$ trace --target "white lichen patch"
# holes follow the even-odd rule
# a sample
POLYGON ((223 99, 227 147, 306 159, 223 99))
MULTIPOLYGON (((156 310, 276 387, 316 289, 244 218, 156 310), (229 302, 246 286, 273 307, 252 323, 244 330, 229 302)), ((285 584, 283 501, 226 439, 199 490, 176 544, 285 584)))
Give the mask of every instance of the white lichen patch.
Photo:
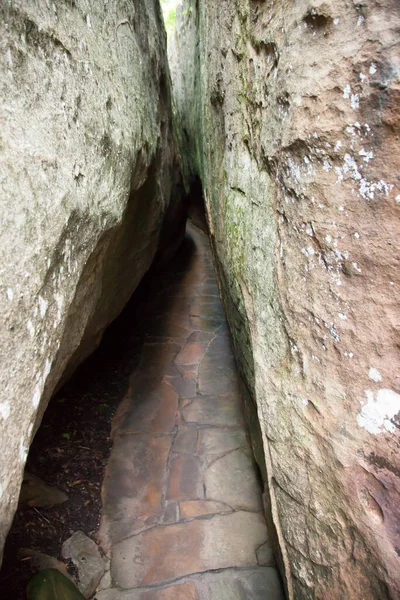
POLYGON ((8 419, 9 415, 10 415, 11 409, 9 402, 3 401, 5 402, 0 402, 0 417, 4 420, 8 419))
POLYGON ((35 409, 39 406, 41 394, 41 390, 40 379, 39 381, 36 385, 34 393, 32 398, 32 402, 33 406, 35 409))
POLYGON ((30 337, 32 337, 33 338, 35 333, 35 329, 33 324, 31 320, 28 320, 27 325, 27 329, 29 333, 30 337))
POLYGON ((357 418, 358 425, 364 428, 370 433, 375 435, 388 432, 392 433, 396 431, 396 426, 393 422, 393 418, 397 415, 400 410, 400 395, 390 389, 380 389, 376 395, 376 400, 374 393, 370 390, 366 390, 365 393, 367 400, 357 418))
POLYGON ((340 140, 338 140, 335 145, 334 150, 334 152, 338 152, 342 146, 342 141, 340 140))
POLYGON ((355 110, 359 108, 359 95, 357 94, 351 94, 351 106, 353 110, 355 110))
POLYGON ((20 461, 25 463, 27 458, 28 451, 24 440, 22 439, 20 442, 19 455, 20 461))
POLYGON ((372 380, 376 382, 380 382, 382 381, 382 377, 379 371, 375 368, 370 368, 368 372, 368 377, 372 380))
POLYGON ((48 303, 42 296, 39 296, 38 299, 40 314, 40 315, 43 319, 47 311, 48 303))
POLYGON ((363 147, 359 152, 358 154, 363 157, 363 160, 368 163, 373 157, 374 156, 372 151, 366 151, 363 147))
POLYGON ((44 381, 46 380, 51 370, 52 362, 48 359, 46 359, 45 364, 45 366, 43 376, 44 381))

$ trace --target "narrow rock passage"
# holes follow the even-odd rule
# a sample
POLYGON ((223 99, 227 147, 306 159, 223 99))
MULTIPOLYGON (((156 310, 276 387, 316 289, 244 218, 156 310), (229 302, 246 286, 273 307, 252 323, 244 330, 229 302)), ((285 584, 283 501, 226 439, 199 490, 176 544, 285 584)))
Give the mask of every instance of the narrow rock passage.
POLYGON ((220 300, 207 234, 189 224, 187 236, 179 257, 153 285, 152 293, 140 311, 140 326, 145 337, 141 360, 131 377, 129 390, 116 415, 113 426, 114 443, 103 487, 103 511, 101 536, 111 555, 111 576, 105 585, 111 586, 97 593, 98 600, 237 600, 276 600, 284 597, 273 559, 262 508, 261 491, 245 427, 239 384, 228 330, 220 300))

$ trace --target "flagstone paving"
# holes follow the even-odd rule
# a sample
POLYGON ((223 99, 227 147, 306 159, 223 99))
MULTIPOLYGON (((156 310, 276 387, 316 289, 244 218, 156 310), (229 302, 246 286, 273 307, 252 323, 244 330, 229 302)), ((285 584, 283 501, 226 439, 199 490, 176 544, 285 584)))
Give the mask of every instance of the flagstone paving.
POLYGON ((99 600, 282 600, 284 596, 274 561, 263 514, 260 483, 246 432, 239 381, 228 331, 215 277, 208 237, 192 225, 188 225, 187 238, 178 259, 154 283, 149 297, 138 310, 138 323, 145 340, 140 362, 131 377, 129 390, 116 415, 113 425, 114 442, 103 486, 103 511, 100 539, 111 559, 111 577, 95 597, 99 600))

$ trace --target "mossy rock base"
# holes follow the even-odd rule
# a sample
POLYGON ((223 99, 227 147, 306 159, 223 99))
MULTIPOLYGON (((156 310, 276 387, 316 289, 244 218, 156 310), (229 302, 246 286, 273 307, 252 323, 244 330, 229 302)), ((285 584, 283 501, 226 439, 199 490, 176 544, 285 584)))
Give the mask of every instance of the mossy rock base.
POLYGON ((45 569, 34 576, 27 586, 27 600, 85 600, 83 596, 74 584, 56 569, 45 569))

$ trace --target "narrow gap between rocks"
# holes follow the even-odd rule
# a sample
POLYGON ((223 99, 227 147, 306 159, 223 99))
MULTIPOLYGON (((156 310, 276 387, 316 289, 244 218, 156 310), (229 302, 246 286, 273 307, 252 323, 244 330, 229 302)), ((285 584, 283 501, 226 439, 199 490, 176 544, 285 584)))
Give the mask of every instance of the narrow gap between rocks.
POLYGON ((109 587, 146 588, 149 584, 164 589, 178 578, 187 578, 178 585, 199 590, 209 581, 212 586, 216 570, 236 569, 237 585, 274 587, 274 598, 280 598, 280 587, 264 522, 260 483, 244 421, 241 389, 213 266, 200 180, 194 180, 188 200, 189 221, 185 238, 173 261, 161 267, 153 265, 121 315, 107 330, 100 346, 51 401, 30 450, 20 504, 7 540, 0 580, 0 597, 21 600, 33 572, 44 565, 64 569, 81 584, 86 597, 108 598, 109 587), (79 530, 99 545, 94 559, 84 537, 73 552, 61 551, 64 542, 79 530), (81 567, 85 561, 99 565, 89 576, 81 567), (147 545, 139 561, 132 559, 147 545), (100 591, 93 595, 100 582, 100 591))
MULTIPOLYGON (((24 600, 27 583, 34 572, 46 566, 61 569, 78 581, 83 578, 81 568, 62 549, 64 542, 79 530, 98 544, 100 568, 86 584, 85 595, 91 597, 99 582, 99 571, 109 568, 109 557, 116 542, 152 529, 156 536, 169 524, 182 529, 182 550, 169 548, 170 553, 177 552, 176 562, 185 561, 188 551, 186 538, 190 540, 189 558, 196 562, 205 534, 197 524, 201 521, 237 515, 244 520, 235 535, 247 537, 246 529, 254 527, 253 518, 263 521, 259 476, 252 456, 243 418, 238 379, 227 328, 214 272, 200 179, 193 181, 187 201, 189 217, 187 234, 174 259, 167 266, 154 264, 122 313, 106 331, 100 346, 50 402, 29 454, 20 505, 7 540, 0 580, 0 596, 5 599, 24 600), (230 488, 221 492, 211 468, 223 458, 228 462, 223 468, 244 477, 242 493, 230 488), (127 456, 132 456, 133 471, 124 472, 127 456), (164 454, 164 464, 158 459, 164 454)), ((160 573, 152 583, 163 586, 180 574, 180 566, 173 563, 168 574, 160 573)), ((221 568, 223 564, 213 565, 211 559, 194 569, 206 572, 221 568)), ((153 572, 161 558, 156 549, 153 556, 145 556, 153 572)), ((233 556, 226 566, 241 567, 240 558, 233 556)), ((92 560, 84 546, 80 549, 82 562, 92 560)), ((118 573, 118 559, 114 579, 130 577, 125 572, 118 573)), ((224 543, 225 532, 221 531, 219 543, 224 543)), ((170 544, 167 539, 157 545, 161 547, 170 544)), ((218 465, 217 478, 224 477, 218 465)), ((190 565, 182 574, 191 575, 190 565)))
MULTIPOLYGON (((79 529, 94 540, 99 529, 101 509, 101 490, 105 467, 112 446, 111 423, 119 404, 128 390, 130 377, 138 364, 145 335, 138 327, 140 309, 144 306, 154 284, 161 274, 157 264, 153 264, 121 314, 106 330, 99 348, 83 363, 50 402, 29 451, 19 505, 6 541, 0 575, 0 599, 26 600, 25 588, 33 573, 42 568, 44 558, 35 553, 42 553, 64 562, 72 576, 78 577, 78 572, 72 561, 63 559, 61 549, 63 542, 79 529), (64 493, 69 499, 64 502, 64 493)), ((186 201, 189 215, 200 229, 207 230, 200 179, 192 185, 186 201)), ((173 265, 185 265, 193 250, 190 240, 186 238, 171 263, 162 267, 166 272, 173 265)))

